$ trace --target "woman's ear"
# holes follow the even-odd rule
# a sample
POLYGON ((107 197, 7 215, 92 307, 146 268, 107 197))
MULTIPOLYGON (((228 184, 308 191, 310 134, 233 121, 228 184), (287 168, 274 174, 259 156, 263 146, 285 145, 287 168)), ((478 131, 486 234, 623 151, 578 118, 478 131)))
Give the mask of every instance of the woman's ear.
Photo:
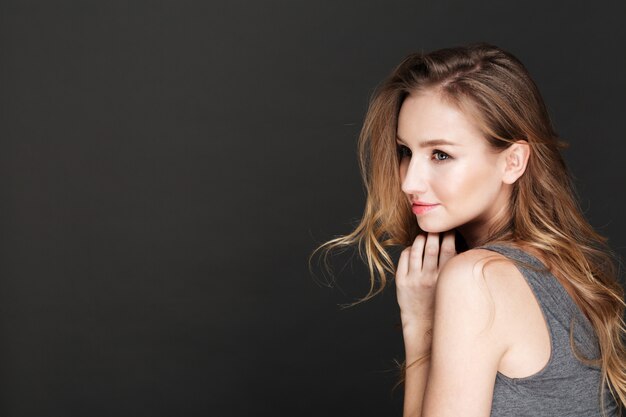
POLYGON ((512 184, 525 172, 530 153, 530 147, 527 141, 523 140, 519 140, 513 144, 507 149, 505 151, 505 168, 503 178, 503 183, 512 184))

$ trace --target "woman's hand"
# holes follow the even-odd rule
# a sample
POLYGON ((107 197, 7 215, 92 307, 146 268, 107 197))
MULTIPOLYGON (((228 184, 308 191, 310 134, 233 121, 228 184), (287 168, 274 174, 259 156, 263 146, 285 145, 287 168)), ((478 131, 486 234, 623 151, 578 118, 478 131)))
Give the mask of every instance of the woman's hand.
POLYGON ((439 244, 439 233, 419 233, 412 245, 403 250, 400 256, 396 273, 396 282, 397 298, 400 308, 403 327, 408 326, 415 322, 432 322, 434 313, 434 302, 436 285, 439 272, 446 262, 456 255, 454 230, 445 232, 440 249, 439 244))

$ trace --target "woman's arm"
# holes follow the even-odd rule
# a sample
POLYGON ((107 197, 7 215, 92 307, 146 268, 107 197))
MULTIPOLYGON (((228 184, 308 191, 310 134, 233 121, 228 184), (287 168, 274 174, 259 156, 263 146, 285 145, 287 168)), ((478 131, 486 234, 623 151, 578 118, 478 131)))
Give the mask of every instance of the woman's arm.
POLYGON ((455 235, 454 231, 445 232, 440 246, 439 233, 418 234, 413 244, 405 249, 400 256, 396 273, 396 284, 398 303, 400 307, 405 348, 406 367, 405 382, 404 416, 421 416, 422 404, 431 360, 427 359, 414 362, 430 352, 432 336, 430 332, 433 323, 435 295, 439 273, 446 263, 456 255, 455 246, 455 235))
POLYGON ((406 362, 406 370, 403 417, 415 416, 417 417, 421 416, 422 404, 430 366, 430 358, 428 357, 418 363, 413 363, 425 355, 430 353, 432 340, 432 335, 430 331, 432 327, 432 321, 429 320, 410 324, 403 327, 403 332, 406 362))

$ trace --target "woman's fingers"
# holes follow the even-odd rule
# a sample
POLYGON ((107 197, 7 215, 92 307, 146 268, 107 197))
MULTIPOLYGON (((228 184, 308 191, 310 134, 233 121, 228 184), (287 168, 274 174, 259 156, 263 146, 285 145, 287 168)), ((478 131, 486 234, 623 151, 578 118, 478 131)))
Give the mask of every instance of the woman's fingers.
POLYGON ((402 251, 398 262, 397 271, 398 276, 405 277, 411 274, 420 274, 423 272, 438 272, 449 259, 456 255, 455 240, 455 235, 454 230, 445 232, 441 244, 439 241, 439 233, 421 233, 417 235, 412 245, 406 248, 402 251))
POLYGON ((413 244, 410 248, 408 271, 406 272, 409 274, 413 272, 420 273, 422 269, 422 257, 424 249, 426 238, 423 234, 419 233, 416 237, 413 244))
POLYGON ((413 244, 407 247, 401 252, 396 272, 396 279, 402 279, 408 276, 409 272, 413 271, 415 268, 419 268, 418 271, 421 270, 421 255, 425 237, 419 233, 414 240, 413 244))
POLYGON ((425 317, 432 317, 437 279, 441 266, 456 254, 454 244, 454 231, 444 235, 442 244, 439 243, 440 234, 435 232, 431 233, 421 233, 417 235, 412 245, 402 251, 398 264, 396 275, 397 300, 401 310, 403 324, 415 320, 421 320, 425 317))
POLYGON ((402 251, 400 255, 396 272, 396 276, 397 278, 406 276, 408 273, 409 263, 409 259, 411 247, 409 246, 402 251))
POLYGON ((454 230, 445 233, 443 238, 440 250, 439 261, 439 269, 443 268, 443 267, 447 261, 456 255, 455 238, 455 234, 454 230))
POLYGON ((428 233, 425 245, 424 252, 424 258, 423 262, 422 271, 427 272, 435 272, 437 269, 438 258, 439 252, 439 233, 428 233))

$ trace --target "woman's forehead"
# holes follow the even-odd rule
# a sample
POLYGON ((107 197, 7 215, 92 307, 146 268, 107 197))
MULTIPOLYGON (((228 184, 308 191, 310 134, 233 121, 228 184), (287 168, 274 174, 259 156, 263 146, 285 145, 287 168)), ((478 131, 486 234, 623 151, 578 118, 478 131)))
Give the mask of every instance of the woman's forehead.
POLYGON ((427 93, 422 93, 406 97, 402 105, 398 117, 397 136, 400 141, 416 147, 424 147, 438 144, 444 145, 443 141, 455 144, 454 146, 475 145, 477 141, 484 141, 483 136, 471 116, 458 108, 441 99, 437 94, 427 93))

